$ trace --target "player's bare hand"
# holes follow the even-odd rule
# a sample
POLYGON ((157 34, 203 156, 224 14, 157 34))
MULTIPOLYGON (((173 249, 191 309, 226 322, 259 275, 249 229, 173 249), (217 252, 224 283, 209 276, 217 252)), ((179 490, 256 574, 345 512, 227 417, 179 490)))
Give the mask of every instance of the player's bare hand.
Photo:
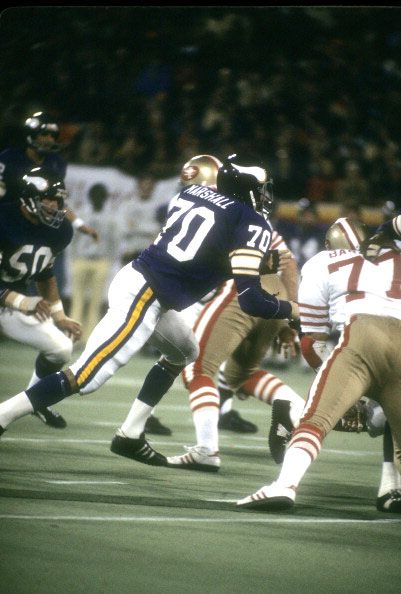
POLYGON ((287 250, 279 250, 279 262, 278 271, 282 271, 285 270, 291 260, 293 260, 293 255, 291 251, 286 249, 287 250))
POLYGON ((276 343, 276 348, 278 353, 282 353, 285 359, 294 358, 297 356, 297 342, 298 336, 296 331, 288 326, 282 328, 279 332, 277 336, 276 343))
POLYGON ((56 326, 70 338, 74 342, 78 341, 82 335, 82 329, 80 323, 70 318, 66 317, 66 318, 59 320, 55 322, 56 326))
POLYGON ((41 300, 37 302, 35 308, 30 312, 35 318, 41 322, 42 322, 51 317, 50 304, 47 300, 43 299, 41 299, 41 300))

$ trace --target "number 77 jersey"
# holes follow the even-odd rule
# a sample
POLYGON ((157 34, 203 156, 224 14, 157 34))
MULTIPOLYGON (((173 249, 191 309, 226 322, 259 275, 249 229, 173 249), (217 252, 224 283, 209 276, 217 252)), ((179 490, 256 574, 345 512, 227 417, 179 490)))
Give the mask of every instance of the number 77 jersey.
POLYGON ((233 276, 245 276, 258 277, 261 260, 265 252, 271 247, 272 227, 262 216, 244 203, 218 193, 207 187, 192 185, 183 189, 171 202, 166 223, 155 241, 133 262, 133 266, 142 272, 155 291, 157 297, 164 307, 181 310, 198 301, 207 293, 233 276))
POLYGON ((319 252, 304 264, 301 271, 301 279, 298 294, 302 332, 329 334, 331 330, 341 330, 343 325, 353 314, 362 313, 394 317, 401 320, 401 254, 393 250, 383 250, 374 262, 367 261, 357 250, 339 249, 319 252))

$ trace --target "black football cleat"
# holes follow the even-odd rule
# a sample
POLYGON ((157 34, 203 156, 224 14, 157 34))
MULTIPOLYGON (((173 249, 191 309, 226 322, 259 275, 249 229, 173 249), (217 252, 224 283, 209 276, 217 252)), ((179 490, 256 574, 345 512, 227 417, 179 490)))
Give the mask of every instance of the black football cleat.
POLYGON ((5 430, 1 425, 0 428, 0 437, 5 431, 5 430))
POLYGON ((167 466, 167 458, 153 449, 145 438, 145 434, 143 432, 139 438, 130 438, 117 434, 114 437, 111 443, 110 450, 115 454, 129 458, 148 465, 157 466, 167 466))
POLYGON ((272 457, 276 464, 281 464, 284 458, 286 447, 291 437, 293 426, 289 413, 291 404, 289 401, 277 399, 273 402, 272 409, 272 413, 271 424, 268 439, 269 446, 272 457))
POLYGON ((39 418, 42 422, 51 427, 56 428, 62 429, 66 427, 68 422, 63 418, 61 414, 54 410, 50 407, 44 407, 39 409, 32 414, 39 418))
POLYGON ((401 489, 395 489, 390 491, 382 496, 377 498, 376 503, 376 507, 378 511, 393 513, 401 513, 401 489))
POLYGON ((231 410, 226 413, 220 415, 218 423, 218 428, 238 433, 255 433, 258 431, 258 427, 254 424, 242 418, 239 413, 235 410, 231 410))
POLYGON ((153 434, 158 435, 172 435, 172 430, 166 426, 162 424, 158 418, 151 415, 147 420, 145 426, 145 433, 153 434))

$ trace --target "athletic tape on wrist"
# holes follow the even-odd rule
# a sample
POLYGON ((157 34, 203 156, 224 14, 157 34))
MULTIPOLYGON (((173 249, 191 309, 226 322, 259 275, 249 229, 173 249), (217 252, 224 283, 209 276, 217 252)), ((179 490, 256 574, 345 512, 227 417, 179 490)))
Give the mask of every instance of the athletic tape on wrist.
POLYGON ((55 321, 58 321, 62 319, 65 319, 66 317, 61 299, 51 304, 50 308, 50 312, 52 317, 55 321))
POLYGON ((84 222, 81 218, 78 217, 72 221, 72 225, 74 229, 78 229, 86 224, 84 222))

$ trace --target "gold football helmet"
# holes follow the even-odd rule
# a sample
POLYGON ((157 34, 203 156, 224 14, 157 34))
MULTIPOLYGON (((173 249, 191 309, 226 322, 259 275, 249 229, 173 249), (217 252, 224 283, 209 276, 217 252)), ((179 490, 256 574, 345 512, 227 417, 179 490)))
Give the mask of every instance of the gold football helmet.
POLYGON ((216 190, 217 176, 218 169, 223 165, 218 158, 211 155, 198 155, 193 157, 185 163, 182 169, 180 178, 183 186, 187 186, 192 184, 196 184, 210 187, 216 190))
POLYGON ((327 250, 342 249, 358 249, 361 242, 366 238, 368 234, 366 226, 360 222, 354 221, 346 217, 340 217, 330 226, 326 233, 325 240, 325 245, 327 250))

